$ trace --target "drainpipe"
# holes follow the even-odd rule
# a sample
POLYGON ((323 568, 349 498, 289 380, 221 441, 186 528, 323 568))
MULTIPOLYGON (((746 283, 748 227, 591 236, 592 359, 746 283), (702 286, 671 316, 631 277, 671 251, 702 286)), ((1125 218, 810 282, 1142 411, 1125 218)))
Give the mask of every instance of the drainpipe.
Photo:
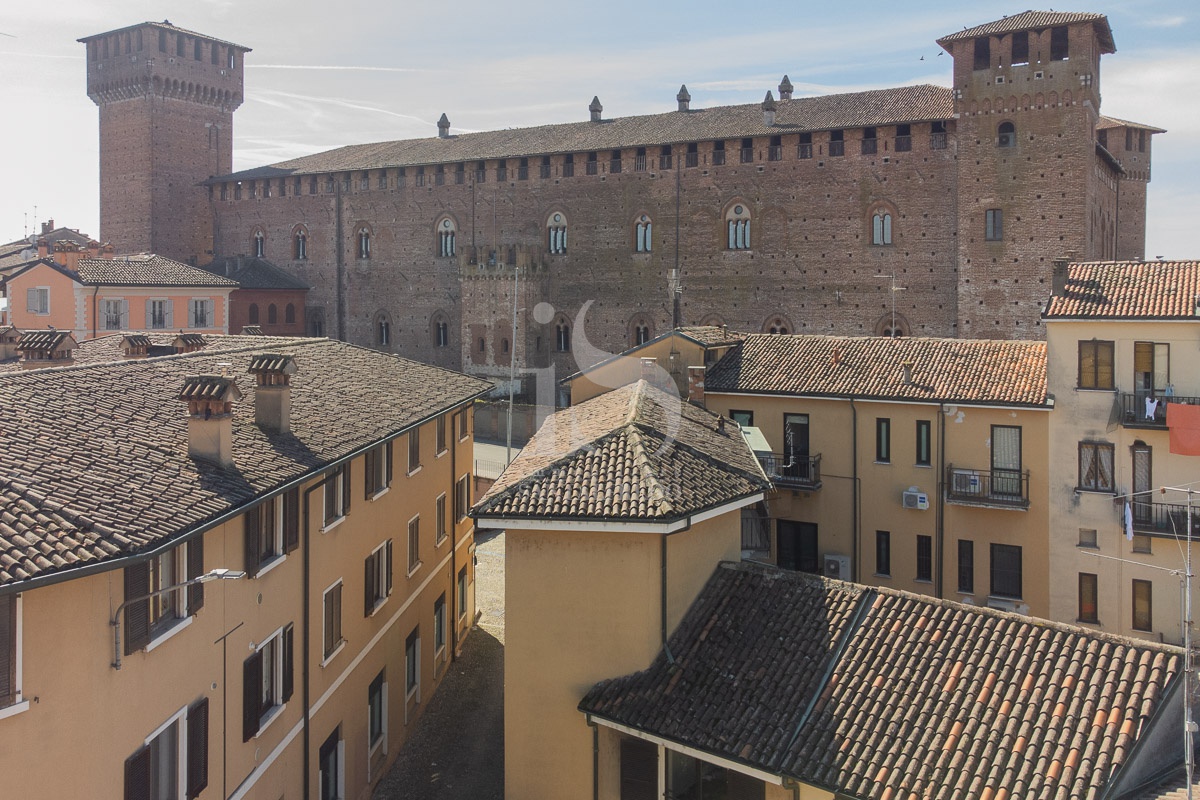
POLYGON ((859 548, 860 535, 859 506, 858 458, 857 449, 857 409, 854 403, 854 398, 850 397, 850 404, 852 415, 852 516, 852 579, 856 582, 860 581, 859 548))
POLYGON ((939 425, 938 436, 939 440, 938 455, 938 472, 935 482, 937 493, 936 517, 935 556, 938 566, 936 575, 935 596, 939 599, 943 597, 944 587, 944 549, 945 528, 944 519, 945 501, 944 496, 945 460, 945 402, 939 404, 939 425))
POLYGON ((303 788, 302 797, 307 800, 311 797, 310 778, 310 714, 311 708, 310 691, 310 610, 311 540, 310 529, 311 517, 309 503, 310 495, 316 491, 323 491, 326 484, 340 473, 335 472, 327 475, 312 486, 304 490, 303 496, 302 543, 303 553, 302 562, 303 566, 302 605, 302 700, 303 704, 302 749, 303 788))
POLYGON ((97 336, 98 329, 97 310, 97 297, 99 289, 101 285, 97 284, 94 290, 92 300, 92 320, 93 324, 92 331, 92 337, 94 340, 97 336))
POLYGON ((783 788, 791 791, 793 800, 800 800, 800 786, 799 782, 792 778, 784 776, 782 784, 783 788))

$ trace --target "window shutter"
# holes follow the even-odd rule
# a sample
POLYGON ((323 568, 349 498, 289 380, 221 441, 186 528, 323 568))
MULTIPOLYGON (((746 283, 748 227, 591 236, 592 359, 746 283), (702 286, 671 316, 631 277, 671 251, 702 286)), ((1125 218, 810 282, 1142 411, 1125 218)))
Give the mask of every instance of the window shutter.
POLYGON ((394 440, 390 440, 384 444, 385 466, 385 485, 390 486, 393 479, 393 444, 394 440))
POLYGON ((284 526, 285 552, 290 553, 299 547, 299 489, 292 489, 284 495, 284 526))
POLYGON ((244 569, 250 577, 256 576, 259 571, 261 550, 259 546, 261 518, 261 509, 257 506, 244 513, 244 569))
POLYGON ((263 675, 263 660, 261 651, 253 654, 245 660, 243 672, 243 742, 249 741, 258 733, 261 714, 261 698, 263 675))
MULTIPOLYGON (((204 574, 203 551, 203 535, 195 537, 187 543, 187 564, 188 580, 196 579, 204 574)), ((193 615, 204 606, 204 586, 199 582, 188 587, 188 614, 193 615)))
POLYGON ((385 596, 390 596, 392 589, 392 564, 393 540, 389 539, 386 545, 384 556, 385 556, 385 575, 386 587, 385 596))
POLYGON ((375 492, 381 487, 375 487, 376 461, 376 450, 370 449, 364 455, 364 480, 365 498, 370 499, 375 492))
POLYGON ((37 288, 29 288, 27 291, 27 312, 32 313, 39 313, 39 293, 37 288))
POLYGON ((187 724, 187 800, 195 800, 208 785, 208 698, 204 697, 188 709, 187 724))
POLYGON ((154 327, 153 322, 153 301, 149 299, 145 301, 145 309, 144 326, 146 329, 150 329, 154 327))
POLYGON ((293 626, 289 624, 283 631, 283 642, 282 687, 281 702, 285 703, 292 697, 294 685, 294 639, 293 626))
POLYGON ((369 617, 373 609, 376 590, 375 581, 377 571, 375 568, 376 554, 372 554, 365 559, 364 566, 364 616, 369 617))
POLYGON ((16 603, 14 595, 0 596, 0 707, 10 704, 15 698, 16 688, 14 684, 15 678, 15 607, 16 603))
POLYGON ((351 504, 351 461, 346 461, 342 467, 343 481, 342 489, 343 497, 343 507, 342 511, 343 515, 349 515, 351 504))
MULTIPOLYGON (((149 613, 149 599, 126 605, 125 612, 125 638, 124 654, 129 655, 145 647, 150 642, 149 613)), ((124 597, 128 599, 141 597, 149 593, 150 565, 147 561, 124 569, 124 597)))
POLYGON ((624 800, 654 800, 657 791, 658 749, 653 743, 631 738, 623 738, 620 745, 620 797, 624 800))
POLYGON ((120 326, 121 330, 129 330, 129 305, 127 300, 123 299, 119 301, 120 305, 120 326))
POLYGON ((168 299, 165 303, 165 329, 171 329, 174 327, 173 318, 173 302, 168 299))
POLYGON ((214 327, 215 323, 215 314, 214 301, 210 300, 204 300, 205 319, 206 327, 214 327))
POLYGON ((140 749, 127 759, 125 763, 125 783, 124 800, 151 800, 151 755, 149 746, 140 749))

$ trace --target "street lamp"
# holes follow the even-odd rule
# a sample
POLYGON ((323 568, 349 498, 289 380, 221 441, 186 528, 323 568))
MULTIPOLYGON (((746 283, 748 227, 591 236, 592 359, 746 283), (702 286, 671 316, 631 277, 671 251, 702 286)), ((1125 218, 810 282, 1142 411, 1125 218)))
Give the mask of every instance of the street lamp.
POLYGON ((246 573, 242 571, 236 571, 225 568, 215 568, 207 573, 192 579, 157 590, 141 596, 127 599, 116 608, 110 621, 110 625, 113 629, 114 643, 114 660, 111 665, 116 670, 121 670, 120 625, 120 618, 123 611, 131 604, 145 601, 161 595, 197 584, 201 584, 219 580, 233 580, 245 577, 246 573))

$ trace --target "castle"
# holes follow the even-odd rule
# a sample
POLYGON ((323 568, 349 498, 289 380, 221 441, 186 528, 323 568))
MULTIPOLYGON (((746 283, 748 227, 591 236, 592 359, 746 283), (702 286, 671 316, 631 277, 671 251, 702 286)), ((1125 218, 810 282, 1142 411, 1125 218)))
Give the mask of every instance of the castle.
POLYGON ((608 119, 596 97, 584 122, 456 135, 445 113, 430 138, 351 146, 231 174, 231 115, 242 100, 244 48, 163 23, 146 23, 86 38, 89 94, 101 108, 101 236, 124 250, 148 249, 197 264, 241 254, 268 259, 310 284, 307 330, 473 373, 506 379, 512 366, 568 373, 600 351, 617 352, 681 324, 725 325, 743 331, 1039 339, 1052 259, 1072 252, 1076 259, 1143 259, 1152 136, 1162 129, 1100 115, 1100 61, 1116 48, 1103 14, 1030 11, 945 36, 937 42, 953 59, 953 86, 922 85, 798 99, 787 76, 761 103, 694 110, 683 86, 674 112, 608 119))

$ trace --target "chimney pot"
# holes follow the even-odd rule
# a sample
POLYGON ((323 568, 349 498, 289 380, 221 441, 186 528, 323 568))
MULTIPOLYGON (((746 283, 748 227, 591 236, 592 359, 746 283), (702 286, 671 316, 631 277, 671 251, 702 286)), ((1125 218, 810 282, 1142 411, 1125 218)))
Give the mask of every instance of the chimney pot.
POLYGON ((439 138, 446 139, 450 138, 449 130, 450 128, 450 122, 446 114, 443 113, 437 123, 439 138))
POLYGON ((591 121, 596 122, 601 121, 601 116, 603 108, 597 96, 594 97, 589 107, 590 117, 591 121))
POLYGON ((915 362, 910 361, 906 361, 901 363, 902 375, 902 380, 905 385, 913 385, 913 371, 915 367, 915 362))
POLYGON ((832 353, 832 363, 835 367, 842 363, 842 354, 840 350, 835 348, 832 353))
POLYGON ((640 378, 648 383, 652 385, 657 385, 656 380, 658 369, 658 363, 656 358, 650 357, 642 357, 640 360, 640 378))
POLYGON ((678 107, 678 111, 686 111, 690 110, 690 103, 691 97, 685 84, 680 86, 681 87, 677 95, 678 107))
POLYGON ((270 353, 257 354, 251 359, 248 372, 255 375, 256 382, 255 399, 255 422, 262 428, 279 433, 288 433, 290 429, 290 378, 297 370, 294 358, 289 355, 270 353))
POLYGON ((785 73, 778 88, 779 92, 779 97, 781 101, 791 100, 793 95, 794 88, 787 75, 785 73))
POLYGON ((768 89, 761 107, 764 114, 764 124, 768 126, 773 126, 775 122, 776 103, 771 92, 768 89))
POLYGON ((688 368, 688 401, 693 404, 704 408, 706 403, 705 390, 705 382, 706 370, 704 366, 700 365, 695 365, 688 368))
POLYGON ((232 438, 232 412, 234 403, 242 398, 242 394, 233 378, 219 375, 199 375, 186 378, 178 398, 188 403, 188 443, 189 455, 193 458, 211 462, 225 468, 233 467, 232 438))
POLYGON ((1065 257, 1054 258, 1052 264, 1052 296, 1065 296, 1069 270, 1069 259, 1065 257))

